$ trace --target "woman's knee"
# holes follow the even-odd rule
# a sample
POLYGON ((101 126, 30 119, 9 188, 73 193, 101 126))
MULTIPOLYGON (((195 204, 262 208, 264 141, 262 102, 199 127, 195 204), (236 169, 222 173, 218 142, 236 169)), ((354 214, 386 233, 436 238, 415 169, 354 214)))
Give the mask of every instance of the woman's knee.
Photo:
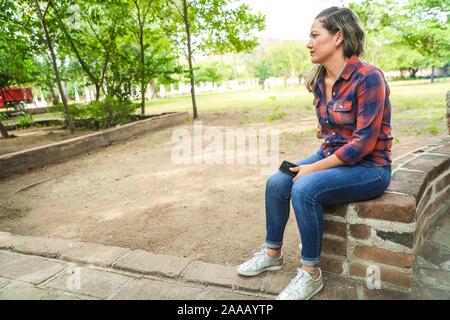
POLYGON ((293 185, 291 191, 291 197, 293 202, 293 206, 296 202, 301 201, 299 202, 306 201, 314 201, 316 192, 314 191, 314 187, 310 180, 309 182, 306 176, 305 176, 296 181, 293 185))
POLYGON ((277 172, 279 173, 273 174, 275 175, 270 176, 266 182, 266 193, 277 194, 275 195, 281 196, 284 198, 289 198, 290 194, 290 190, 292 183, 292 178, 289 176, 283 173, 277 172))

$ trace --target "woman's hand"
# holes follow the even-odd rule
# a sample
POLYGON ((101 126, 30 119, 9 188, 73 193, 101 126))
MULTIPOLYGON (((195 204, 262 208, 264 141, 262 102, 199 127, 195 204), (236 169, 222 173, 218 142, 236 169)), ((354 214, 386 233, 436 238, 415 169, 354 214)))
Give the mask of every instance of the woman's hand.
POLYGON ((288 168, 293 172, 298 172, 296 176, 293 179, 294 184, 297 180, 306 175, 314 172, 319 171, 315 168, 314 164, 304 164, 306 165, 301 165, 296 167, 288 168))
POLYGON ((317 127, 316 133, 316 137, 319 139, 322 139, 323 137, 323 133, 322 135, 320 124, 318 124, 317 127))

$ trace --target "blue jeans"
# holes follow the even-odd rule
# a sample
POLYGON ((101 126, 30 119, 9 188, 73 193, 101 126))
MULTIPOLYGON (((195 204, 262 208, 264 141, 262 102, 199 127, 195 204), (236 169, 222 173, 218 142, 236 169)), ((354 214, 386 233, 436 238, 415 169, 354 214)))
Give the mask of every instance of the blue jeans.
MULTIPOLYGON (((300 178, 294 184, 290 175, 279 171, 267 180, 265 195, 266 219, 266 248, 281 248, 285 229, 289 216, 291 199, 301 237, 302 247, 300 255, 302 264, 309 266, 319 265, 322 246, 323 232, 323 210, 322 205, 328 205, 368 200, 380 196, 387 188, 391 179, 391 165, 372 167, 358 165, 352 166, 340 166, 312 173, 300 178)), ((315 163, 324 158, 320 148, 316 153, 303 160, 294 163, 297 165, 315 163)))

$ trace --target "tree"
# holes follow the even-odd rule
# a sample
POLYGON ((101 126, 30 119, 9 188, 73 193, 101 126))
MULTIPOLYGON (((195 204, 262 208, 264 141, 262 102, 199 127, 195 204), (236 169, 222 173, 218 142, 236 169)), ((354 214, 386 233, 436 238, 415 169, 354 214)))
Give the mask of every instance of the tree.
POLYGON ((435 66, 442 66, 449 62, 450 52, 450 37, 448 15, 450 8, 448 1, 440 0, 409 0, 405 7, 408 13, 407 16, 403 15, 398 16, 396 27, 401 36, 402 43, 423 55, 426 59, 427 65, 432 67, 431 82, 434 82, 434 72, 435 66))
POLYGON ((211 82, 214 84, 220 84, 222 81, 231 79, 233 75, 233 69, 231 65, 226 64, 216 61, 212 62, 204 63, 198 66, 196 73, 196 79, 201 82, 211 82))
MULTIPOLYGON (((6 85, 10 80, 10 78, 8 74, 4 73, 0 73, 0 89, 6 86, 6 85)), ((2 114, 0 114, 0 133, 2 137, 2 138, 6 139, 11 137, 9 135, 1 120, 3 120, 2 114)), ((0 92, 1 95, 3 93, 1 92, 0 92)))
POLYGON ((370 62, 381 66, 387 69, 408 70, 411 77, 415 77, 416 72, 423 67, 432 66, 432 73, 431 80, 433 83, 434 73, 434 66, 447 64, 450 53, 450 42, 449 23, 447 15, 449 11, 448 1, 440 0, 408 0, 400 5, 396 2, 391 0, 377 0, 371 1, 365 0, 358 3, 350 3, 349 5, 359 16, 367 32, 367 56, 370 62))
POLYGON ((139 71, 137 74, 137 80, 140 84, 141 104, 141 114, 145 115, 145 97, 148 84, 155 85, 155 79, 161 76, 165 76, 181 70, 173 65, 174 56, 171 52, 173 48, 164 32, 165 30, 160 26, 160 22, 167 18, 162 11, 165 1, 159 0, 132 0, 133 5, 130 11, 131 17, 135 23, 130 25, 131 33, 134 35, 139 46, 139 71))
MULTIPOLYGON (((36 51, 39 51, 38 45, 31 47, 29 39, 33 38, 31 33, 27 31, 27 26, 22 23, 24 14, 21 10, 18 10, 17 5, 14 1, 9 0, 5 0, 0 3, 0 88, 6 88, 15 85, 27 84, 32 82, 40 75, 39 65, 35 58, 36 51)), ((3 138, 9 138, 8 132, 0 121, 0 132, 3 138)))
POLYGON ((171 8, 176 16, 181 17, 184 28, 184 35, 183 39, 186 47, 186 56, 188 63, 188 73, 191 85, 191 93, 194 119, 198 119, 197 107, 195 96, 195 78, 193 56, 196 51, 206 54, 223 54, 229 52, 247 52, 254 48, 258 43, 256 35, 253 34, 254 31, 261 31, 265 25, 265 19, 263 15, 251 13, 250 7, 245 4, 240 4, 227 0, 170 0, 171 8))
POLYGON ((40 0, 34 0, 34 3, 37 15, 41 23, 50 56, 55 78, 56 83, 60 94, 66 118, 68 122, 69 130, 72 135, 75 131, 72 117, 69 111, 66 97, 61 83, 60 76, 58 68, 56 56, 52 40, 48 29, 47 20, 46 20, 49 8, 50 8, 51 0, 46 0, 44 3, 44 8, 41 8, 40 0))
POLYGON ((146 25, 151 17, 155 17, 154 12, 152 15, 151 9, 152 5, 154 5, 156 1, 152 0, 132 0, 136 11, 136 17, 138 29, 137 35, 139 43, 140 53, 139 51, 140 73, 141 95, 141 114, 144 115, 145 113, 145 95, 148 81, 145 76, 145 38, 146 25))
POLYGON ((85 84, 93 84, 95 88, 95 100, 98 100, 102 91, 106 95, 107 90, 105 87, 107 72, 113 56, 118 35, 125 33, 123 9, 117 2, 106 2, 102 0, 91 1, 81 0, 74 1, 70 0, 57 7, 53 5, 57 22, 63 36, 60 42, 62 51, 76 59, 87 78, 89 82, 85 84), (78 19, 76 25, 73 25, 73 19, 78 19), (82 11, 82 16, 75 16, 82 11))
POLYGON ((271 66, 269 61, 267 60, 261 60, 254 65, 255 76, 259 79, 259 82, 262 87, 262 89, 265 89, 265 81, 273 75, 272 66, 271 66))
POLYGON ((271 48, 270 48, 266 54, 272 68, 274 76, 283 77, 285 86, 287 86, 287 81, 289 77, 294 76, 301 79, 306 72, 312 67, 309 57, 309 54, 305 44, 298 42, 290 41, 286 41, 271 48))

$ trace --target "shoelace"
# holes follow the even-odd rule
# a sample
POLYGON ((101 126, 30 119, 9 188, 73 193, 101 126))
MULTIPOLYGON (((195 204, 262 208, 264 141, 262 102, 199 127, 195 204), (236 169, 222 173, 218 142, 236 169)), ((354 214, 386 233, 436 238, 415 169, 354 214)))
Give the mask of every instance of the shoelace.
POLYGON ((304 271, 300 268, 297 268, 297 274, 291 281, 289 285, 286 289, 290 295, 290 293, 295 293, 293 287, 294 289, 294 285, 302 279, 304 275, 304 271))
POLYGON ((261 258, 265 257, 266 251, 265 249, 260 250, 262 251, 256 252, 254 253, 253 256, 255 260, 256 263, 261 263, 261 258))
POLYGON ((266 252, 265 247, 263 244, 259 249, 259 251, 256 250, 258 250, 257 248, 253 250, 252 255, 253 253, 253 258, 247 261, 246 265, 254 264, 255 262, 258 266, 261 262, 260 258, 264 256, 266 252))
POLYGON ((254 249, 252 253, 253 253, 253 257, 260 256, 261 256, 266 252, 265 247, 263 244, 259 249, 259 252, 258 250, 257 252, 258 249, 254 249))

